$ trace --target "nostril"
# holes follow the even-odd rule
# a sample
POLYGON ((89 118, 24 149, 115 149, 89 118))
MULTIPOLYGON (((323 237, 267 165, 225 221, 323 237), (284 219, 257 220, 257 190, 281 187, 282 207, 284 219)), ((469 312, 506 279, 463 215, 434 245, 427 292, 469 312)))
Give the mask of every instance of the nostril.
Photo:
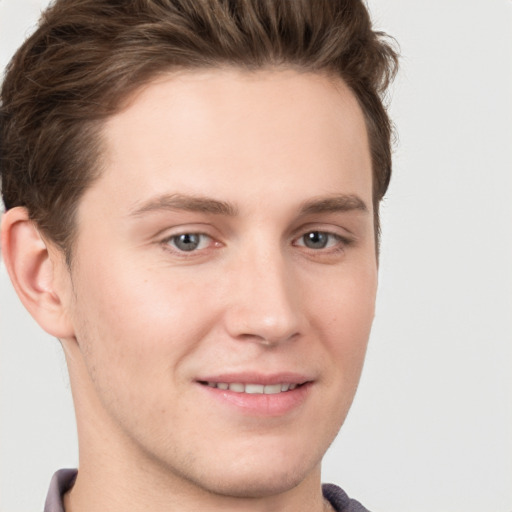
POLYGON ((247 333, 239 335, 238 338, 243 341, 254 342, 266 347, 272 348, 277 346, 284 342, 295 340, 299 335, 298 331, 291 334, 287 332, 283 332, 282 334, 273 333, 263 334, 247 334, 247 333))

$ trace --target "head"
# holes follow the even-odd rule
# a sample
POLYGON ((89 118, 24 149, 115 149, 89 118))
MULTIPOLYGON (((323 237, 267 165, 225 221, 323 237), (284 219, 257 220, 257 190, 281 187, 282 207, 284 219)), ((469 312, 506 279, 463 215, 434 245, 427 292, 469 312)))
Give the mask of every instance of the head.
POLYGON ((71 256, 77 206, 83 193, 101 173, 101 128, 108 117, 120 110, 133 93, 159 75, 174 70, 197 70, 231 66, 246 70, 285 68, 328 74, 342 79, 354 94, 364 114, 372 159, 372 180, 376 238, 379 233, 379 203, 387 190, 391 173, 391 126, 381 99, 395 71, 396 55, 381 33, 373 31, 368 13, 361 0, 272 2, 248 1, 238 2, 185 0, 122 2, 76 0, 56 3, 44 13, 38 29, 17 52, 8 67, 2 89, 0 127, 2 193, 6 210, 22 205, 45 235, 71 256))
POLYGON ((187 482, 189 494, 200 488, 214 494, 258 498, 286 492, 306 484, 316 488, 321 458, 343 422, 357 387, 374 311, 379 204, 390 178, 390 124, 380 98, 394 70, 396 55, 372 28, 364 4, 354 1, 152 1, 118 2, 71 0, 56 3, 44 16, 40 27, 12 59, 2 90, 1 162, 4 203, 13 212, 5 221, 6 260, 19 295, 44 328, 61 339, 66 352, 77 411, 81 456, 113 468, 121 453, 148 477, 187 482))

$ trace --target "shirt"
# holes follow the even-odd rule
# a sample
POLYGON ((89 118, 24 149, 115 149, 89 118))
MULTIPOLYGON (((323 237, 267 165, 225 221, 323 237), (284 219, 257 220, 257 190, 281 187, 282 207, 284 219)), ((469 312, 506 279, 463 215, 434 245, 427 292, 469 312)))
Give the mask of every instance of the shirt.
MULTIPOLYGON (((73 485, 75 481, 77 473, 77 469, 61 469, 55 473, 51 481, 49 490, 45 504, 44 512, 64 512, 62 497, 73 485)), ((370 512, 362 506, 359 502, 349 498, 345 492, 339 487, 333 484, 323 484, 322 488, 324 497, 328 500, 337 512, 370 512)))

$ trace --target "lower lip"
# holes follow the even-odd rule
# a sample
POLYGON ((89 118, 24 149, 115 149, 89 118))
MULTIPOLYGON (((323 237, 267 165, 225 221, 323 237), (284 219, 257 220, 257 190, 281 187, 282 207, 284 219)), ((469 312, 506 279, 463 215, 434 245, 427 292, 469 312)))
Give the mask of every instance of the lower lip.
POLYGON ((240 412, 248 415, 273 417, 285 415, 298 408, 304 403, 311 389, 312 383, 308 382, 292 390, 274 394, 256 394, 240 393, 228 390, 223 390, 205 385, 199 384, 204 391, 209 394, 210 397, 238 410, 240 412))

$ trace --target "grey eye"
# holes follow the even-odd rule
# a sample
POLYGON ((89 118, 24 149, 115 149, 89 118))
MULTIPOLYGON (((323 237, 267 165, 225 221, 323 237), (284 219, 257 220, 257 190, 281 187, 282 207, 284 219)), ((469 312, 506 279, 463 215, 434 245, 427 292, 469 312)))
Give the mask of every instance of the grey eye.
POLYGON ((197 249, 200 245, 202 240, 201 239, 202 235, 195 233, 186 233, 184 234, 178 235, 171 238, 172 244, 178 249, 182 251, 192 251, 197 249))
POLYGON ((302 238, 305 247, 313 249, 321 249, 325 248, 328 244, 330 235, 327 233, 319 231, 314 231, 304 234, 302 238))

